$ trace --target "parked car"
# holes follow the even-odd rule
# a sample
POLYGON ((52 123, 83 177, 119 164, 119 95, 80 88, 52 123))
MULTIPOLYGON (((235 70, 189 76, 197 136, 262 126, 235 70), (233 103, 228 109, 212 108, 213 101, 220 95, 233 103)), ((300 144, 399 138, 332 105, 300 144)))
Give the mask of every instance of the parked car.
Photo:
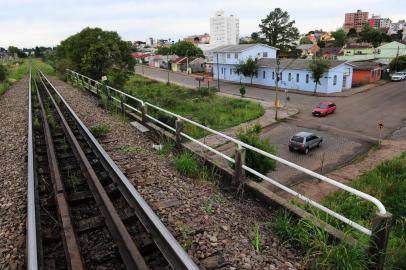
POLYGON ((313 115, 316 116, 325 116, 328 114, 333 113, 336 109, 337 108, 335 104, 331 102, 322 102, 314 108, 312 112, 313 115))
POLYGON ((391 80, 394 81, 401 81, 405 79, 406 79, 406 73, 404 72, 396 72, 391 75, 391 80))
POLYGON ((322 137, 321 137, 309 132, 299 132, 290 138, 288 145, 289 145, 289 150, 292 151, 299 151, 305 153, 303 154, 308 154, 309 151, 314 148, 320 146, 323 140, 322 137))

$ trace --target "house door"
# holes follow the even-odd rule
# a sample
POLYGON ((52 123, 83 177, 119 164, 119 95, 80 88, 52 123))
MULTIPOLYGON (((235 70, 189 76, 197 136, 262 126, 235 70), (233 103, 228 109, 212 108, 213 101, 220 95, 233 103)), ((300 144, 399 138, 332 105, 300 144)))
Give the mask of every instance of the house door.
POLYGON ((346 88, 347 80, 347 76, 343 76, 343 83, 342 86, 344 90, 346 88))

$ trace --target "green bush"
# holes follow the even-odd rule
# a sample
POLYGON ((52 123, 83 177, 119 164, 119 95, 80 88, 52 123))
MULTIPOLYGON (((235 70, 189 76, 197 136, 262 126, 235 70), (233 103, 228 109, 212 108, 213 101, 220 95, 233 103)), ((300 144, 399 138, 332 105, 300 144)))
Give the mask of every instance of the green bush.
POLYGON ((246 93, 246 91, 245 86, 241 86, 239 90, 240 90, 240 93, 242 97, 244 97, 246 93))
POLYGON ((218 90, 216 87, 199 87, 201 88, 197 88, 197 92, 202 96, 205 97, 210 96, 219 91, 218 90))
MULTIPOLYGON (((238 132, 237 136, 239 140, 250 145, 272 154, 276 154, 277 152, 275 147, 269 143, 269 139, 261 139, 260 136, 261 127, 258 123, 257 125, 242 131, 238 132)), ((276 169, 277 162, 276 161, 254 151, 247 149, 246 152, 246 157, 245 161, 247 166, 261 173, 262 174, 266 174, 270 171, 276 169)))
POLYGON ((183 175, 190 176, 198 176, 199 170, 200 168, 198 160, 196 156, 189 152, 184 152, 174 161, 175 167, 178 172, 183 175))
POLYGON ((99 124, 91 127, 90 130, 92 134, 96 137, 101 138, 105 136, 109 133, 111 132, 111 128, 109 124, 106 124, 102 123, 104 124, 99 124))
POLYGON ((7 72, 8 74, 7 70, 6 66, 5 66, 1 64, 0 65, 0 82, 1 82, 5 81, 7 77, 7 72))

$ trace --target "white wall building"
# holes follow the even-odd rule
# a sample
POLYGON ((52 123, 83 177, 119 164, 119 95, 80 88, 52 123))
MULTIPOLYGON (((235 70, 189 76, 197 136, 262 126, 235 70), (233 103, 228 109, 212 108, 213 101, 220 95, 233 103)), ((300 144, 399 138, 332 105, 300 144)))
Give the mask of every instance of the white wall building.
MULTIPOLYGON (((257 74, 252 80, 254 84, 274 87, 276 82, 276 75, 277 65, 276 54, 278 49, 264 44, 244 44, 240 45, 222 46, 212 50, 213 56, 213 77, 217 79, 234 82, 250 83, 251 79, 236 72, 236 65, 250 57, 258 59, 259 68, 257 74)), ((312 92, 315 88, 315 83, 312 79, 312 74, 309 66, 312 60, 302 59, 280 59, 280 76, 279 87, 286 89, 291 89, 312 92)), ((321 84, 317 86, 318 93, 333 93, 342 91, 351 88, 353 70, 352 66, 344 61, 331 61, 331 66, 325 73, 321 79, 321 84)))
POLYGON ((210 38, 211 36, 210 44, 214 47, 218 46, 231 45, 235 45, 239 43, 239 18, 232 15, 228 16, 224 16, 224 11, 216 11, 215 16, 210 18, 210 38))

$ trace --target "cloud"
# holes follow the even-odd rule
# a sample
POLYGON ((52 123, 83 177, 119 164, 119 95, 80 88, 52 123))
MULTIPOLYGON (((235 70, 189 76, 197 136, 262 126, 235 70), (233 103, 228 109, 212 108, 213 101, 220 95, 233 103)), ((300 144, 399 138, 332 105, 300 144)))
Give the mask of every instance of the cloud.
POLYGON ((301 32, 306 32, 312 29, 334 30, 343 25, 344 13, 354 11, 361 8, 397 20, 402 19, 406 12, 403 0, 355 0, 323 1, 322 5, 319 1, 285 0, 257 0, 253 1, 239 0, 225 0, 221 1, 209 0, 204 1, 188 0, 157 0, 153 1, 141 0, 41 0, 17 0, 1 3, 2 12, 0 19, 0 46, 16 45, 20 47, 30 47, 38 45, 51 46, 57 45, 60 41, 88 26, 93 27, 97 26, 107 30, 115 30, 124 38, 130 40, 139 39, 143 40, 148 37, 154 37, 178 39, 188 35, 209 32, 209 17, 213 15, 215 11, 220 9, 225 10, 226 14, 233 14, 240 18, 240 35, 247 35, 258 30, 258 24, 270 11, 277 7, 287 10, 301 32))

